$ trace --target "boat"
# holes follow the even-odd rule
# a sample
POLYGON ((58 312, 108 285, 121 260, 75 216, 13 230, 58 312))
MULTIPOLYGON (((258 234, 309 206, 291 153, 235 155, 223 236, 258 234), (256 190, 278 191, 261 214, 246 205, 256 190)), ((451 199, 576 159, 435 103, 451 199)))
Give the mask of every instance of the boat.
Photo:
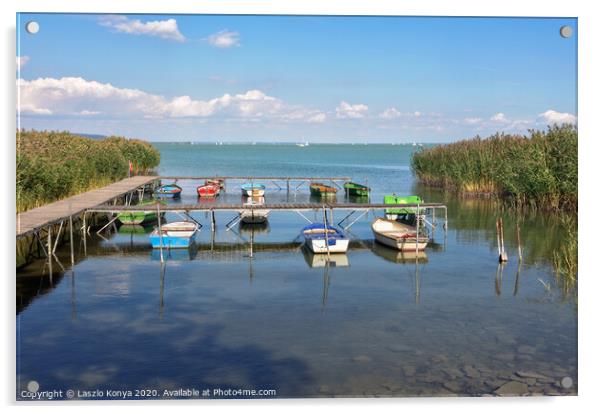
POLYGON ((338 190, 335 187, 316 182, 312 182, 311 184, 310 182, 310 194, 316 196, 324 197, 325 196, 334 196, 338 190))
POLYGON ((241 187, 243 194, 243 195, 255 197, 259 197, 264 196, 265 192, 265 185, 262 184, 246 183, 241 186, 241 187))
POLYGON ((220 189, 218 188, 220 187, 213 184, 205 184, 197 187, 197 193, 199 197, 213 198, 219 195, 220 189))
POLYGON ((159 197, 170 198, 179 198, 181 194, 182 188, 173 182, 172 184, 168 184, 158 187, 155 191, 155 196, 159 197))
POLYGON ((161 226, 161 233, 158 226, 149 236, 153 248, 164 248, 168 249, 173 248, 188 248, 195 237, 196 233, 199 228, 197 224, 192 222, 183 221, 179 222, 174 222, 165 224, 161 226))
POLYGON ((377 218, 372 223, 372 228, 376 241, 384 245, 391 247, 400 251, 421 251, 425 249, 428 243, 428 237, 417 234, 416 228, 400 222, 383 218, 377 218))
POLYGON ((307 141, 304 143, 297 143, 296 146, 299 147, 305 147, 309 146, 309 142, 307 141))
POLYGON ((349 243, 349 239, 338 229, 333 226, 327 225, 320 223, 312 223, 302 229, 302 233, 305 239, 305 243, 310 250, 314 253, 344 253, 347 251, 349 243))
MULTIPOLYGON (((394 194, 392 195, 385 195, 383 200, 384 204, 419 204, 424 203, 420 196, 415 195, 403 196, 398 196, 394 194)), ((385 209, 385 213, 387 218, 391 220, 395 220, 398 218, 408 219, 410 215, 415 215, 417 208, 413 207, 408 207, 406 208, 393 208, 385 209)), ((418 214, 424 214, 424 210, 420 209, 418 214)))
POLYGON ((305 260, 309 267, 314 268, 323 268, 327 266, 332 267, 349 267, 349 260, 347 254, 334 254, 330 255, 318 254, 313 253, 310 249, 304 246, 305 248, 301 249, 305 260))
MULTIPOLYGON (((117 215, 117 219, 124 225, 134 225, 151 222, 157 220, 156 201, 154 200, 147 200, 139 203, 138 206, 149 206, 149 211, 126 211, 122 212, 117 215)), ((161 202, 164 206, 167 202, 161 202)), ((165 212, 160 215, 164 216, 165 212)))
MULTIPOLYGON (((251 209, 240 210, 239 213, 241 218, 241 222, 248 224, 253 224, 266 223, 270 210, 264 209, 251 208, 251 209)), ((265 197, 248 197, 246 201, 242 205, 257 207, 265 204, 265 197)))
POLYGON ((344 188, 348 196, 369 196, 370 192, 370 188, 368 186, 351 182, 347 182, 344 184, 344 188))
POLYGON ((217 178, 215 179, 209 179, 205 180, 205 184, 210 184, 218 186, 220 189, 224 189, 225 185, 225 180, 221 178, 217 178))

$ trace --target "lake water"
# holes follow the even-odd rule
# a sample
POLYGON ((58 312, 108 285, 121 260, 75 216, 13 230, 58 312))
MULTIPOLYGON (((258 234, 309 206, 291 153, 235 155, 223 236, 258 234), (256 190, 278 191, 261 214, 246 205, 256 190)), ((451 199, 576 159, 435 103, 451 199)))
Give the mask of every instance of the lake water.
MULTIPOLYGON (((90 237, 76 248, 76 265, 71 268, 68 244, 58 249, 52 278, 42 260, 17 271, 17 398, 32 380, 38 382, 40 390, 102 391, 94 398, 117 398, 111 390, 141 390, 157 398, 189 397, 178 390, 208 391, 213 398, 245 397, 236 390, 275 390, 275 397, 492 395, 496 394, 564 395, 577 393, 577 308, 575 295, 563 289, 550 264, 551 253, 563 242, 556 216, 530 213, 519 218, 525 260, 519 265, 516 244, 516 213, 499 213, 492 201, 459 199, 416 183, 410 169, 411 145, 312 145, 303 148, 292 145, 201 145, 157 143, 162 155, 160 175, 305 176, 348 176, 373 188, 372 201, 380 202, 385 193, 418 194, 430 202, 444 202, 448 207, 448 233, 443 232, 441 217, 425 256, 415 260, 372 242, 371 213, 349 228, 354 241, 348 253, 327 268, 319 258, 300 248, 299 231, 306 219, 293 212, 271 212, 268 226, 226 228, 234 213, 217 213, 217 232, 212 236, 209 219, 204 213, 194 215, 203 225, 195 250, 172 252, 163 267, 142 228, 90 237), (495 225, 497 216, 504 217, 509 263, 498 267, 495 225), (254 238, 253 257, 249 256, 249 239, 254 238)), ((266 201, 311 202, 306 183, 290 194, 267 181, 266 201)), ((184 190, 181 203, 196 203, 196 181, 180 181, 184 190)), ((238 183, 228 183, 227 192, 215 202, 241 202, 238 183)), ((320 214, 304 213, 312 220, 321 220, 320 214)), ((337 211, 335 223, 346 214, 337 211)), ((179 219, 168 213, 167 220, 179 219)))

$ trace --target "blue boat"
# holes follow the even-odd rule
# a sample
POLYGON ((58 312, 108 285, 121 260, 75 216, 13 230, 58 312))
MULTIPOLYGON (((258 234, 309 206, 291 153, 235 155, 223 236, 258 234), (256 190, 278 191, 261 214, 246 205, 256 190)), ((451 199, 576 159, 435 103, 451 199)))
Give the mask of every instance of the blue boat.
POLYGON ((246 183, 241 186, 241 187, 243 195, 249 196, 252 197, 259 197, 264 196, 265 192, 265 185, 262 184, 246 183))
POLYGON ((149 238, 153 248, 163 248, 167 249, 176 248, 188 248, 194 240, 198 228, 197 224, 190 222, 172 222, 161 226, 161 234, 158 227, 150 234, 149 238))
POLYGON ((179 198, 182 192, 182 188, 174 183, 170 184, 163 185, 157 188, 154 192, 157 197, 168 198, 179 198))

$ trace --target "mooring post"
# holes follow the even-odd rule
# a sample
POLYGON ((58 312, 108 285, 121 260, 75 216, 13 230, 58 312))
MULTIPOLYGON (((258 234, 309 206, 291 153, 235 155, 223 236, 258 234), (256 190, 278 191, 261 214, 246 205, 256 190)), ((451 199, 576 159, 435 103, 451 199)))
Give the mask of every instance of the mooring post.
POLYGON ((160 208, 160 203, 158 199, 156 204, 157 208, 158 226, 159 232, 160 252, 160 259, 161 263, 164 263, 163 250, 163 237, 161 221, 160 208))
POLYGON ((331 206, 330 211, 330 224, 332 225, 334 222, 334 216, 333 209, 331 206))
POLYGON ((73 230, 73 220, 71 215, 69 218, 70 242, 70 247, 71 261, 72 267, 74 264, 74 249, 73 230))
POLYGON ((328 232, 327 217, 326 208, 324 204, 323 207, 323 219, 324 223, 325 241, 327 255, 328 261, 327 266, 329 265, 330 261, 330 251, 328 237, 328 232))
POLYGON ((500 258, 500 262, 506 262, 508 261, 508 257, 506 251, 505 252, 504 240, 503 225, 503 221, 501 217, 500 218, 500 230, 501 246, 501 250, 502 252, 500 258))
POLYGON ((211 231, 215 233, 216 227, 215 211, 211 209, 211 231))
POLYGON ((48 244, 47 250, 47 254, 49 266, 49 271, 50 281, 52 285, 52 236, 51 234, 52 230, 52 226, 48 226, 47 242, 48 244))
POLYGON ((415 245, 415 250, 416 258, 418 255, 418 251, 419 231, 419 222, 420 218, 419 209, 419 204, 418 202, 416 209, 415 216, 416 222, 416 226, 415 245))
POLYGON ((521 247, 520 228, 518 220, 516 224, 517 240, 518 250, 519 262, 522 262, 523 258, 522 247, 521 247))

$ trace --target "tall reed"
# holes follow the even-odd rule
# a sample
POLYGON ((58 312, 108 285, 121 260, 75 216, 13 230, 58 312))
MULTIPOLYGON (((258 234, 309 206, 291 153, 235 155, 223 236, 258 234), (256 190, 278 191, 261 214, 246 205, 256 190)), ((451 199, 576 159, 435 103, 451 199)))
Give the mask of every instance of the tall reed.
POLYGON ((485 139, 479 137, 424 149, 415 153, 412 159, 412 169, 419 180, 428 185, 443 187, 465 194, 500 197, 520 205, 529 205, 545 209, 561 209, 569 211, 577 211, 577 131, 574 125, 549 126, 546 132, 531 130, 529 136, 497 134, 485 139))
POLYGON ((160 160, 160 152, 147 142, 116 137, 99 140, 74 135, 67 132, 22 130, 17 132, 17 166, 16 173, 17 213, 34 207, 111 183, 128 175, 129 161, 132 162, 134 173, 143 173, 157 166, 160 160))

